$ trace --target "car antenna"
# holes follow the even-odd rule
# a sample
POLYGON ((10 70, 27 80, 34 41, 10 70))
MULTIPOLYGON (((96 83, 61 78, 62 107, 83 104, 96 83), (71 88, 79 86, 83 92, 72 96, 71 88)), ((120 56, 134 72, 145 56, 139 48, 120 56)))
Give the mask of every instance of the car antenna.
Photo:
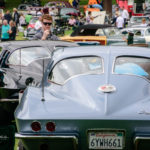
POLYGON ((19 79, 20 80, 22 76, 21 63, 21 48, 19 51, 20 62, 19 63, 20 68, 19 79))
POLYGON ((43 59, 43 69, 42 73, 43 71, 42 82, 42 99, 40 100, 45 101, 44 94, 44 57, 43 59))

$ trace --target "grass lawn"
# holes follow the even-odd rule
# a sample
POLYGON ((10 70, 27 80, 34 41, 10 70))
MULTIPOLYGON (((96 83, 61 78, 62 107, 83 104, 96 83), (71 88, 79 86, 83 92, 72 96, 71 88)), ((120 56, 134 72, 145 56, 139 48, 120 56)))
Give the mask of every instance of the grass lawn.
POLYGON ((15 141, 15 145, 14 150, 17 150, 17 146, 19 141, 17 138, 15 141))

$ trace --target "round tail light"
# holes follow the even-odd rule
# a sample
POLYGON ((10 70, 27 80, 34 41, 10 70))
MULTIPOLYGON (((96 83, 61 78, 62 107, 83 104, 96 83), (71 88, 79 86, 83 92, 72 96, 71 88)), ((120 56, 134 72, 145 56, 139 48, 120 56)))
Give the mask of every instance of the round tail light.
POLYGON ((55 123, 51 122, 48 122, 46 125, 46 127, 47 131, 51 132, 55 131, 55 123))
POLYGON ((41 130, 41 124, 38 122, 33 122, 31 125, 32 130, 35 132, 37 132, 41 130))

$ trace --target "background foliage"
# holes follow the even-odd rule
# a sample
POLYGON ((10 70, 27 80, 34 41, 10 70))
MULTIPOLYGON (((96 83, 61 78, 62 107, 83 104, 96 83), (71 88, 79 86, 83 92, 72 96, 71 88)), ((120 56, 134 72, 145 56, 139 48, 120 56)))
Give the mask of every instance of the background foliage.
MULTIPOLYGON (((12 8, 17 8, 19 4, 21 4, 21 0, 6 0, 6 8, 5 8, 6 11, 7 9, 12 10, 12 8)), ((80 5, 86 5, 88 3, 89 0, 80 0, 80 5)), ((46 3, 50 1, 56 1, 56 0, 41 0, 42 5, 44 5, 46 3)), ((116 3, 116 0, 112 0, 113 3, 114 4, 116 3)), ((62 1, 68 1, 68 0, 62 0, 62 1)), ((60 1, 61 1, 61 0, 60 1)))

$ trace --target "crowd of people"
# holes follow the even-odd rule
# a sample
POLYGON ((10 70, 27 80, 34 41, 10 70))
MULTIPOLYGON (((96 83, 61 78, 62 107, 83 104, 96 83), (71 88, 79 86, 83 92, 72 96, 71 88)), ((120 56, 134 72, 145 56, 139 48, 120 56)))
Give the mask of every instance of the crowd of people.
MULTIPOLYGON (((30 23, 29 22, 32 17, 32 16, 30 13, 25 16, 21 13, 18 13, 17 9, 15 7, 12 14, 8 9, 4 15, 0 14, 0 18, 1 36, 1 41, 15 40, 18 32, 18 28, 26 25, 30 23)), ((54 36, 50 29, 51 29, 51 26, 54 26, 55 22, 54 16, 55 11, 53 7, 52 6, 51 11, 50 11, 42 9, 39 9, 36 14, 39 18, 37 22, 35 23, 35 27, 36 33, 33 39, 39 39, 43 40, 48 39, 52 39, 56 40, 59 39, 58 37, 54 36)), ((128 12, 124 7, 121 9, 118 7, 116 7, 114 12, 113 13, 113 18, 111 24, 115 25, 118 29, 122 29, 126 27, 127 22, 130 18, 130 16, 128 12)), ((87 14, 80 12, 80 15, 76 16, 77 15, 71 15, 69 20, 68 18, 68 20, 67 25, 73 29, 73 30, 78 26, 85 24, 92 24, 94 19, 90 10, 87 14)), ((144 17, 141 23, 141 26, 147 26, 147 24, 145 19, 144 17)), ((77 2, 75 3, 79 3, 79 0, 75 0, 77 1, 72 1, 72 3, 77 2)))

